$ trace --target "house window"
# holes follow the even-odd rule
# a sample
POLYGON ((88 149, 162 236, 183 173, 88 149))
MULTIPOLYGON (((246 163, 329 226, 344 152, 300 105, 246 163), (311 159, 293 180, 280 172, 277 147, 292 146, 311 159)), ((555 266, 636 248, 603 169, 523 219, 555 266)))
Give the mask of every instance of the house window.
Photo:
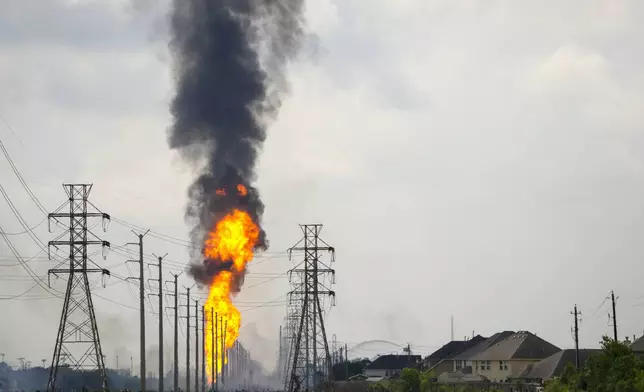
POLYGON ((499 369, 502 370, 508 370, 508 361, 499 361, 499 369))
POLYGON ((491 361, 487 360, 489 361, 486 361, 486 370, 491 370, 491 361))

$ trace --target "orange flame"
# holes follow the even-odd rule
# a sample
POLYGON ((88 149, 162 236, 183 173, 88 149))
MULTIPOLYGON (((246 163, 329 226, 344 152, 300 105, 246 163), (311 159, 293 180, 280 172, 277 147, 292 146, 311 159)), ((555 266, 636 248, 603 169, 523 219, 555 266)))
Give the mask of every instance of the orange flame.
POLYGON ((205 305, 206 317, 206 327, 205 352, 208 365, 206 370, 211 381, 222 371, 222 356, 224 364, 227 360, 226 351, 231 348, 238 337, 241 320, 241 316, 239 311, 232 302, 231 289, 237 276, 243 273, 248 262, 252 260, 254 254, 253 250, 259 238, 259 228, 247 212, 235 209, 217 223, 213 231, 209 232, 209 237, 205 242, 204 255, 209 259, 220 261, 232 261, 232 267, 230 271, 223 271, 216 275, 210 285, 208 298, 205 305), (216 365, 215 375, 212 375, 213 361, 216 365), (212 339, 213 329, 216 325, 214 335, 214 347, 212 339), (212 314, 216 318, 213 324, 212 314), (220 332, 225 329, 224 333, 220 332))
POLYGON ((242 196, 246 196, 248 194, 248 190, 247 189, 244 185, 240 184, 238 184, 237 187, 237 189, 240 195, 242 196))

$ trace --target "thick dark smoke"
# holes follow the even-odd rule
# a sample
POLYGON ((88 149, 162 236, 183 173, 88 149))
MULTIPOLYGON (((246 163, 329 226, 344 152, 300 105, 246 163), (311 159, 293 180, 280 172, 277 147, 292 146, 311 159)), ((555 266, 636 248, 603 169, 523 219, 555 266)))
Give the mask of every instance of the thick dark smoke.
MULTIPOLYGON (((302 22, 303 0, 173 0, 171 19, 172 34, 171 49, 175 59, 176 83, 176 94, 171 107, 174 120, 169 137, 170 147, 177 150, 200 170, 189 190, 189 203, 186 209, 186 218, 193 224, 192 239, 197 244, 202 244, 206 234, 216 222, 234 207, 246 210, 260 227, 264 206, 257 189, 249 185, 254 182, 257 158, 266 136, 267 125, 276 115, 287 87, 285 75, 285 63, 297 53, 303 35, 302 22), (248 188, 248 195, 241 197, 234 191, 239 183, 248 188), (226 188, 226 196, 218 195, 216 190, 226 188)), ((209 282, 210 278, 226 267, 225 263, 214 268, 209 264, 192 268, 193 276, 202 282, 209 282)), ((262 229, 258 249, 265 249, 268 245, 265 234, 262 229)))

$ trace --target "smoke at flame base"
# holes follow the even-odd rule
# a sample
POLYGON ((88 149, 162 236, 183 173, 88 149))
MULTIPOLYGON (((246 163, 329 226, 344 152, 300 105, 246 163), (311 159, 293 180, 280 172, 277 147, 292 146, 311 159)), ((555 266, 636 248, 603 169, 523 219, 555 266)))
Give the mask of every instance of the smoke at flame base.
MULTIPOLYGON (((189 189, 186 218, 192 226, 191 239, 203 252, 193 252, 189 271, 196 281, 210 288, 205 312, 216 311, 226 324, 226 343, 218 335, 219 347, 230 348, 239 334, 240 312, 232 305, 232 297, 241 290, 247 263, 252 260, 254 251, 266 249, 268 245, 261 223, 264 206, 257 189, 253 186, 257 157, 265 139, 267 125, 276 115, 286 90, 285 63, 296 54, 303 32, 302 24, 303 0, 172 0, 171 17, 171 47, 175 68, 176 94, 171 105, 173 123, 169 131, 169 145, 194 166, 198 174, 189 189), (260 56, 259 49, 266 51, 260 56)), ((206 340, 208 362, 213 360, 212 343, 206 340)), ((213 331, 210 323, 206 331, 213 331)))

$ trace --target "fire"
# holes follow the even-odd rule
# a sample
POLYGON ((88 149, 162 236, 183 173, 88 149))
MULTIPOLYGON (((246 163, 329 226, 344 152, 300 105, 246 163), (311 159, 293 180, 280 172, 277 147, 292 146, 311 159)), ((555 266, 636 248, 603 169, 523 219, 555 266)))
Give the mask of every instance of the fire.
POLYGON ((246 196, 248 193, 247 189, 244 185, 240 184, 238 184, 237 187, 238 193, 242 196, 246 196))
MULTIPOLYGON (((208 298, 205 305, 206 317, 206 328, 205 351, 208 364, 206 370, 211 381, 222 370, 222 362, 227 362, 226 352, 228 348, 232 347, 238 336, 241 320, 241 316, 239 311, 232 302, 231 290, 238 276, 244 272, 247 263, 251 261, 254 255, 254 249, 259 237, 259 227, 245 211, 235 209, 217 222, 213 231, 209 232, 209 237, 205 242, 204 257, 217 263, 232 262, 232 267, 228 270, 221 271, 213 279, 210 286, 208 298), (216 374, 212 375, 213 361, 217 364, 216 374), (213 329, 216 325, 214 332, 215 347, 212 343, 213 329), (215 314, 215 320, 210 316, 215 314)), ((242 193, 239 185, 237 190, 242 193)), ((245 192, 245 187, 241 186, 245 192)))

